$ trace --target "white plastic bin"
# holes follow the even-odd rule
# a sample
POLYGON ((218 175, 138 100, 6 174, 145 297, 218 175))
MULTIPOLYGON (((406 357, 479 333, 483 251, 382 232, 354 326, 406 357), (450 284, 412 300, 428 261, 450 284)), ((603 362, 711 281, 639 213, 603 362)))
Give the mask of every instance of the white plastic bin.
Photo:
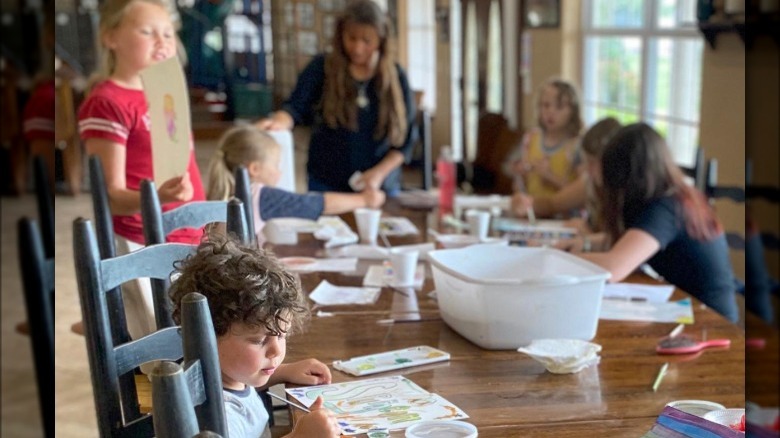
POLYGON ((438 250, 429 253, 441 316, 451 328, 480 347, 488 349, 514 349, 526 345, 535 339, 562 338, 592 340, 596 333, 604 285, 611 274, 599 266, 562 251, 553 249, 487 245, 475 245, 466 248, 438 250))

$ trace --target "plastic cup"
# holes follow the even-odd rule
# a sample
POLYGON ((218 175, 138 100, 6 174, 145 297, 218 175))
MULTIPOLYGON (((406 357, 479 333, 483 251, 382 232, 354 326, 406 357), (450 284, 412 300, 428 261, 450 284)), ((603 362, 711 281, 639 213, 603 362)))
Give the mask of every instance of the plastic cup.
POLYGON ((404 250, 394 249, 390 251, 390 258, 393 274, 393 282, 392 286, 399 287, 408 286, 412 286, 414 283, 417 266, 419 251, 415 250, 404 250))
POLYGON ((491 214, 489 212, 481 210, 468 210, 466 213, 466 218, 469 225, 469 230, 471 235, 476 237, 481 240, 486 238, 488 234, 491 214))
POLYGON ((354 211, 354 215, 358 230, 359 237, 361 242, 375 246, 377 239, 381 214, 381 210, 377 209, 363 208, 359 208, 354 211))

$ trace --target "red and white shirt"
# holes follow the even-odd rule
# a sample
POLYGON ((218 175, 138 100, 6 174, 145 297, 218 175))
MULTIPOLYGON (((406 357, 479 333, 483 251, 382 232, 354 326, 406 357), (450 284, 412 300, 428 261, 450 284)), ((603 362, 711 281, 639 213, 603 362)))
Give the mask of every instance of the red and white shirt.
POLYGON ((41 83, 35 88, 25 106, 23 113, 23 132, 25 140, 28 142, 35 140, 49 140, 53 141, 55 137, 55 83, 53 79, 41 83))
MULTIPOLYGON (((143 91, 123 88, 110 80, 106 80, 96 85, 79 109, 79 131, 82 141, 94 138, 104 139, 126 146, 126 187, 130 190, 140 190, 140 184, 143 179, 154 179, 151 144, 150 120, 147 103, 143 91)), ((129 216, 112 215, 115 233, 137 243, 144 243, 141 214, 137 213, 129 216)), ((191 144, 188 171, 194 190, 192 201, 206 200, 201 177, 195 160, 194 149, 191 144)), ((184 228, 176 231, 167 236, 168 242, 200 243, 203 229, 184 228)), ((171 210, 183 204, 179 202, 162 204, 162 211, 171 210)))

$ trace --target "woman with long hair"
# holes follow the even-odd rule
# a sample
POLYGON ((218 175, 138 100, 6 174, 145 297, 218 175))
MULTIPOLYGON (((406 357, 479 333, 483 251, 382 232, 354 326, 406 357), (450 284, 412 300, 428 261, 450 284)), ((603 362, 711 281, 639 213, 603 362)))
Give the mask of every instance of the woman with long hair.
POLYGON ((391 197, 400 190, 400 165, 410 158, 413 141, 415 109, 406 74, 395 61, 389 19, 372 0, 357 0, 349 3, 338 19, 332 42, 332 52, 315 57, 299 76, 294 90, 280 110, 256 123, 259 129, 290 129, 296 124, 312 125, 307 168, 309 191, 360 191, 366 189, 384 189, 391 197))

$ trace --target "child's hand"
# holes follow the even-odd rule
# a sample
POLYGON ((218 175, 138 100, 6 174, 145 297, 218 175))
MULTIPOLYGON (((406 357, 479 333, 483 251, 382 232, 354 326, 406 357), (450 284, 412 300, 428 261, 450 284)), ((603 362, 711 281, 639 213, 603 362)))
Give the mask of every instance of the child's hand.
POLYGON ((380 208, 384 203, 386 199, 386 195, 382 190, 367 189, 360 193, 363 197, 368 208, 380 208))
POLYGON ((323 407, 323 400, 320 395, 310 407, 311 412, 303 416, 298 422, 292 433, 286 436, 289 438, 329 438, 341 436, 341 429, 333 413, 323 407))
POLYGON ((294 122, 291 116, 284 111, 278 111, 273 113, 270 117, 262 119, 255 123, 255 127, 261 130, 285 130, 292 129, 294 122))
POLYGON ((532 166, 528 163, 527 163, 522 160, 515 160, 512 164, 511 168, 513 173, 520 176, 524 175, 530 171, 532 166))
POLYGON ((512 197, 511 202, 511 206, 512 210, 516 216, 523 218, 527 216, 529 209, 533 207, 533 197, 523 193, 517 191, 512 197))
POLYGON ((161 204, 172 202, 185 202, 192 199, 194 191, 188 172, 185 172, 184 175, 171 178, 163 183, 157 190, 159 199, 161 204))
POLYGON ((281 365, 274 375, 278 378, 285 382, 303 385, 314 385, 327 384, 331 383, 331 373, 327 365, 315 359, 307 359, 296 362, 281 365))

